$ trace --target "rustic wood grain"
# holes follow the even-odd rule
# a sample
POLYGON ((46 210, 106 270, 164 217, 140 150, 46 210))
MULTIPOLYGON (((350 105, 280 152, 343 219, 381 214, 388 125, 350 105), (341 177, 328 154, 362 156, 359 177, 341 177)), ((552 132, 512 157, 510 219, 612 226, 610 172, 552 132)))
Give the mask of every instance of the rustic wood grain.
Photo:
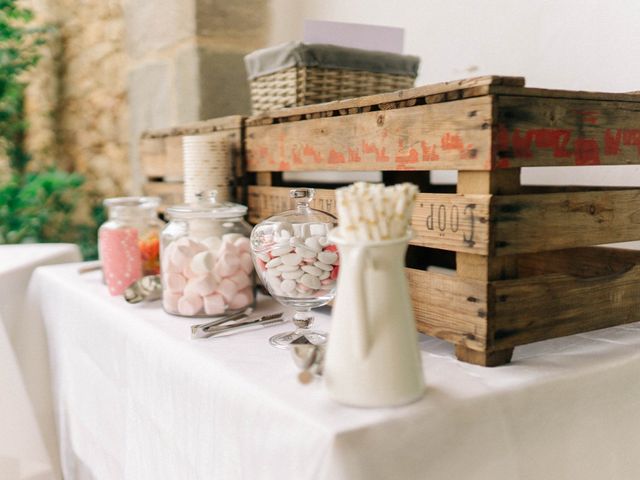
POLYGON ((492 98, 481 97, 440 104, 418 106, 406 108, 262 126, 248 127, 246 133, 247 171, 316 171, 320 170, 367 171, 459 169, 470 170, 489 170, 491 166, 491 128, 492 98))
POLYGON ((615 272, 593 277, 582 277, 561 273, 553 273, 524 278, 491 282, 489 288, 489 297, 495 299, 493 324, 493 339, 491 343, 494 349, 506 348, 551 338, 569 335, 632 322, 640 321, 640 309, 638 305, 640 297, 640 263, 632 266, 626 266, 615 272))
POLYGON ((183 203, 184 185, 182 182, 148 182, 143 184, 143 191, 144 195, 161 197, 161 204, 163 209, 171 205, 183 203))
POLYGON ((523 195, 494 196, 491 200, 491 212, 490 216, 492 225, 491 242, 496 255, 503 255, 569 248, 635 240, 640 239, 640 189, 614 190, 608 191, 575 192, 523 195))
POLYGON ((364 109, 397 102, 407 102, 407 106, 411 106, 412 102, 419 98, 440 95, 441 101, 445 101, 447 92, 461 91, 469 91, 465 96, 485 95, 489 93, 489 87, 501 85, 508 86, 523 86, 526 81, 523 77, 484 76, 428 85, 387 93, 304 106, 278 110, 261 114, 247 119, 246 126, 264 125, 272 123, 276 120, 301 117, 315 113, 321 113, 329 111, 337 111, 339 115, 358 113, 364 109))
POLYGON ((406 269, 418 330, 423 333, 437 337, 453 343, 460 344, 478 350, 483 350, 487 348, 487 323, 486 319, 487 305, 487 288, 485 283, 476 281, 457 278, 451 275, 413 269, 406 269))
MULTIPOLYGON (((486 255, 489 251, 489 238, 488 207, 491 197, 487 195, 465 195, 420 193, 417 198, 412 219, 412 227, 414 234, 410 244, 453 251, 459 251, 486 255)), ((248 196, 249 222, 256 223, 283 210, 291 209, 288 187, 250 186, 248 196)), ((316 189, 316 195, 311 207, 336 214, 334 190, 316 189)))
POLYGON ((523 96, 497 96, 497 125, 495 129, 495 169, 540 166, 571 166, 640 164, 640 102, 637 97, 629 96, 637 100, 624 102, 608 100, 596 101, 589 100, 523 96))

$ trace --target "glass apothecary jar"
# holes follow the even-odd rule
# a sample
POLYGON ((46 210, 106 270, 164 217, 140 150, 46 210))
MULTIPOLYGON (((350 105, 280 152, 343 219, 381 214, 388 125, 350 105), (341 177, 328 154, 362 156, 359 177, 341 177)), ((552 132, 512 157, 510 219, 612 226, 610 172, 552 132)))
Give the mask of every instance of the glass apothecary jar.
POLYGON ((99 256, 102 264, 104 279, 111 295, 120 295, 132 283, 144 276, 158 274, 160 269, 159 260, 159 234, 165 223, 158 218, 157 211, 160 201, 159 197, 119 197, 105 199, 104 204, 108 211, 108 220, 99 228, 98 235, 99 256))
POLYGON ((321 344, 326 340, 326 333, 309 329, 313 321, 311 309, 326 305, 334 298, 339 267, 339 257, 336 245, 327 240, 329 231, 337 225, 337 220, 333 215, 310 207, 315 194, 314 188, 299 188, 290 190, 290 196, 294 204, 294 208, 271 217, 256 225, 251 236, 251 245, 254 264, 262 282, 274 299, 280 303, 294 308, 296 312, 292 319, 297 330, 280 334, 269 339, 272 345, 281 348, 286 348, 292 344, 306 343, 321 344))
POLYGON ((235 203, 215 201, 215 192, 211 192, 206 196, 200 193, 194 203, 172 206, 166 210, 170 221, 161 233, 161 266, 163 289, 163 308, 167 313, 189 317, 200 317, 217 316, 241 311, 255 304, 255 278, 249 245, 250 226, 244 219, 248 207, 235 203))

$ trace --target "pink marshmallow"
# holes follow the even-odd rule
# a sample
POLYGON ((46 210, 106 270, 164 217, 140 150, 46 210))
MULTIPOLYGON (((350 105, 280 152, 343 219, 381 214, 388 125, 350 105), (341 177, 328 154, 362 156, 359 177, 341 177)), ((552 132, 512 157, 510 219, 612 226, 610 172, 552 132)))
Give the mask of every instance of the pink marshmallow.
POLYGON ((253 265, 251 257, 252 256, 248 253, 245 252, 240 255, 240 266, 243 271, 247 274, 251 274, 253 270, 253 265))
POLYGON ((240 252, 237 247, 232 243, 234 242, 228 239, 224 239, 220 250, 220 254, 224 254, 226 253, 231 254, 235 256, 239 256, 240 252))
POLYGON ((245 288, 237 293, 229 303, 229 308, 234 309, 238 309, 243 308, 249 305, 253 300, 253 291, 249 288, 245 288))
POLYGON ((235 274, 229 277, 228 278, 236 284, 239 290, 247 287, 251 285, 252 281, 251 280, 251 276, 247 274, 242 270, 238 270, 235 274))
POLYGON ((236 247, 238 251, 244 253, 248 253, 250 250, 250 242, 248 238, 245 237, 237 239, 234 243, 235 248, 236 247))
POLYGON ((178 273, 169 273, 164 275, 165 284, 165 288, 170 292, 177 293, 181 293, 184 289, 187 282, 185 277, 178 273))
POLYGON ((206 296, 214 292, 218 285, 212 274, 206 274, 208 275, 199 276, 188 281, 184 290, 185 295, 193 295, 206 296))
POLYGON ((179 293, 173 293, 168 291, 163 293, 163 306, 166 311, 172 313, 176 313, 178 310, 178 302, 181 296, 179 293))
POLYGON ((203 299, 205 313, 209 315, 220 315, 225 313, 226 308, 224 298, 219 294, 212 294, 214 295, 205 296, 203 299))
POLYGON ((218 286, 217 293, 221 294, 224 298, 226 302, 230 302, 237 292, 238 288, 236 284, 230 280, 225 278, 220 282, 218 286))
POLYGON ((193 279, 199 276, 194 272, 191 269, 189 264, 187 262, 187 265, 183 268, 182 273, 187 279, 193 279))
POLYGON ((238 268, 240 263, 240 260, 238 256, 225 252, 219 257, 215 267, 215 272, 221 277, 228 277, 234 274, 238 268))
POLYGON ((203 301, 201 297, 196 295, 186 295, 181 297, 178 301, 178 313, 185 316, 193 316, 200 312, 203 306, 203 301))

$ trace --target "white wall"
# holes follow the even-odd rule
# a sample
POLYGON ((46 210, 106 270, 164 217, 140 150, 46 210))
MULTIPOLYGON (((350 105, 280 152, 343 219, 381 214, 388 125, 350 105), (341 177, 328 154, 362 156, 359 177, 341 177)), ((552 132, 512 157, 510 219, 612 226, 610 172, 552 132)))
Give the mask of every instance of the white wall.
MULTIPOLYGON (((417 85, 473 76, 493 74, 525 76, 528 86, 614 92, 640 90, 640 0, 358 0, 271 0, 275 21, 271 44, 302 38, 302 23, 304 18, 395 26, 405 28, 405 52, 419 56, 423 59, 417 85)), ((527 183, 557 183, 615 185, 640 185, 640 166, 525 169, 522 180, 527 183)))

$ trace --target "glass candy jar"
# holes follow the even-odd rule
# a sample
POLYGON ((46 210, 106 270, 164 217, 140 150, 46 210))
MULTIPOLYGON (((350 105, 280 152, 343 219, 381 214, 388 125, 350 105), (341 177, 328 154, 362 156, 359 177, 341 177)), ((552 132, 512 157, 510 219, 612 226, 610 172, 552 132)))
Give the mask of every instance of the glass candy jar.
POLYGON ((243 218, 248 208, 236 203, 216 202, 214 191, 207 197, 198 193, 195 203, 172 206, 166 210, 170 221, 161 233, 161 266, 163 290, 163 308, 168 313, 189 317, 219 316, 243 310, 255 304, 255 280, 249 246, 251 227, 243 218))
POLYGON ((251 237, 251 245, 254 263, 263 283, 273 297, 281 304, 293 307, 296 311, 293 320, 296 330, 274 336, 269 340, 275 347, 286 348, 291 344, 307 343, 320 344, 326 341, 326 333, 308 329, 314 319, 309 310, 325 305, 330 302, 335 294, 339 265, 337 249, 327 238, 328 233, 337 223, 337 219, 328 213, 311 208, 309 204, 314 199, 314 189, 300 188, 289 191, 295 205, 294 209, 273 216, 254 227, 251 237))
POLYGON ((99 256, 102 264, 104 279, 111 295, 120 295, 132 283, 146 275, 154 275, 159 273, 159 234, 164 224, 157 216, 157 211, 160 201, 159 197, 118 197, 106 199, 103 203, 108 210, 108 220, 99 228, 98 235, 99 256))

